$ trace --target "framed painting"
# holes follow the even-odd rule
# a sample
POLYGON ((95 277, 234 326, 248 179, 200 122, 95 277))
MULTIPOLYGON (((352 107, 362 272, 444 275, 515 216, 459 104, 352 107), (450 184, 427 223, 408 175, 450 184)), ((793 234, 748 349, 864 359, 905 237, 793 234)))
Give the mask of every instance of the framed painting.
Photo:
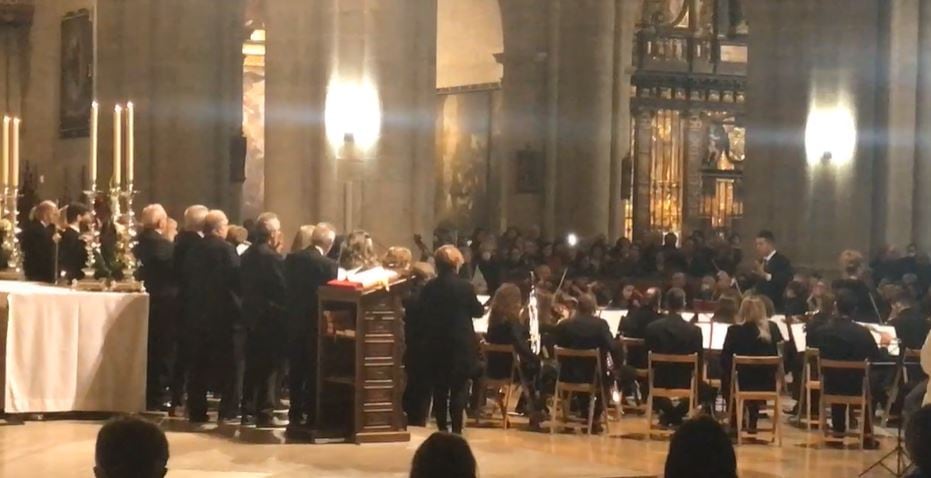
POLYGON ((61 26, 60 111, 60 136, 64 138, 87 136, 89 132, 89 121, 91 105, 93 98, 93 38, 91 18, 88 10, 83 9, 64 15, 61 26))
POLYGON ((516 192, 520 194, 539 194, 543 192, 543 164, 544 160, 543 153, 526 148, 516 153, 516 192))

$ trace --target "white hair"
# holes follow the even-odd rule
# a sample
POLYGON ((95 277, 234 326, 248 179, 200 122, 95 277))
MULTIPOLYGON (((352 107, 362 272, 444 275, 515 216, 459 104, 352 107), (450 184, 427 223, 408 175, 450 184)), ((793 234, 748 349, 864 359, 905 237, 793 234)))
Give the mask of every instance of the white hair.
POLYGON ((208 212, 208 208, 202 205, 193 205, 184 210, 184 229, 188 231, 201 232, 204 227, 204 222, 208 212))

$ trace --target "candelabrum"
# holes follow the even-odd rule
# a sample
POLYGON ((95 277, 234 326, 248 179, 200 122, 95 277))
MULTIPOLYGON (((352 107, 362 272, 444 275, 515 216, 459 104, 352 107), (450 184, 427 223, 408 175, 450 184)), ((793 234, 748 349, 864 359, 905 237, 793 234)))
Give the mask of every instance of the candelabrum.
POLYGON ((111 290, 129 292, 144 291, 143 284, 135 279, 136 265, 136 259, 133 252, 136 242, 137 233, 133 206, 133 202, 136 192, 133 187, 133 183, 129 182, 123 191, 117 186, 110 189, 110 201, 112 212, 113 222, 117 229, 117 254, 116 261, 121 271, 121 278, 114 280, 111 284, 111 290), (125 200, 125 213, 122 213, 122 205, 125 200))
MULTIPOLYGON (((94 218, 91 222, 88 233, 85 239, 85 249, 86 257, 85 266, 82 268, 83 278, 72 280, 71 287, 75 289, 84 290, 106 290, 107 286, 105 279, 96 279, 98 266, 97 261, 100 251, 100 235, 97 225, 96 211, 94 214, 94 218)), ((94 211, 93 205, 97 196, 97 189, 96 182, 93 182, 88 190, 84 192, 88 206, 94 211)))
POLYGON ((4 232, 2 248, 7 257, 7 266, 6 270, 0 272, 0 278, 17 280, 23 278, 22 259, 22 255, 18 236, 20 232, 18 225, 18 207, 17 202, 19 190, 18 186, 3 186, 2 209, 2 219, 4 232))

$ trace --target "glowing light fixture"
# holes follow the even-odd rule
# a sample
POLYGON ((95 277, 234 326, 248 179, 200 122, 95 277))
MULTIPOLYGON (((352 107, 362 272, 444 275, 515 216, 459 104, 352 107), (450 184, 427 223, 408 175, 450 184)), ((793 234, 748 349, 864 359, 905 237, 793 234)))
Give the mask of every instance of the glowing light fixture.
POLYGON ((350 82, 335 76, 329 81, 325 105, 325 123, 327 140, 339 158, 363 159, 359 156, 370 152, 379 139, 381 124, 381 105, 377 89, 373 83, 367 79, 360 82, 350 82))
POLYGON ((567 244, 571 247, 576 247, 578 243, 578 238, 576 234, 574 233, 570 233, 567 237, 567 244))
POLYGON ((842 101, 836 104, 828 106, 815 103, 809 111, 805 132, 805 145, 807 161, 810 166, 826 163, 841 165, 852 162, 856 148, 856 122, 853 110, 842 101))

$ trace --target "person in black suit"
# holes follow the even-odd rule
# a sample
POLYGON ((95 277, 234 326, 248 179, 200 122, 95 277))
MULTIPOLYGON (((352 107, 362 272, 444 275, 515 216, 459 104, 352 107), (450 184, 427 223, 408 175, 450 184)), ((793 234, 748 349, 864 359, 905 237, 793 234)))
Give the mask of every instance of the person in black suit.
POLYGON ((902 347, 914 350, 921 350, 931 329, 931 322, 921 311, 912 295, 904 290, 898 292, 893 299, 891 316, 888 322, 895 327, 897 336, 901 341, 902 347))
POLYGON ((246 354, 246 366, 242 407, 242 424, 268 428, 281 427, 286 425, 274 416, 275 396, 278 380, 277 367, 284 355, 283 351, 287 336, 286 323, 286 305, 287 297, 283 258, 279 252, 282 246, 280 219, 273 213, 264 213, 257 218, 254 233, 256 242, 241 255, 242 301, 242 310, 247 333, 246 354))
POLYGON ((86 243, 82 235, 93 218, 88 207, 82 203, 75 202, 68 205, 65 214, 67 226, 61 233, 58 256, 59 262, 59 268, 65 279, 69 285, 73 280, 82 280, 85 275, 82 269, 86 266, 87 256, 86 243))
MULTIPOLYGON (((608 374, 608 356, 612 359, 615 377, 620 377, 620 368, 623 361, 623 353, 612 336, 609 326, 605 320, 595 315, 598 310, 597 301, 591 293, 585 293, 580 296, 577 312, 574 316, 558 323, 553 332, 556 345, 562 348, 578 350, 585 350, 596 349, 600 350, 603 373, 608 374)), ((560 364, 559 376, 561 381, 581 383, 591 383, 593 371, 590 361, 576 363, 575 359, 569 358, 560 364)), ((597 423, 604 406, 600 400, 596 400, 595 421, 597 423)), ((607 392, 610 383, 606 375, 601 381, 607 392)), ((589 407, 585 402, 584 407, 589 407)), ((597 426, 595 432, 599 432, 597 426)))
MULTIPOLYGON (((686 295, 682 289, 674 288, 666 292, 667 315, 649 325, 646 330, 645 343, 647 350, 651 353, 681 355, 697 354, 701 363, 702 349, 702 330, 685 320, 681 315, 686 303, 686 295)), ((668 388, 689 388, 692 378, 692 366, 677 364, 667 364, 654 367, 654 383, 657 387, 668 388)), ((654 407, 662 414, 661 420, 664 425, 679 425, 691 406, 685 400, 675 407, 669 399, 658 398, 654 400, 654 407)))
MULTIPOLYGON (((837 316, 828 323, 808 333, 807 342, 810 347, 819 349, 821 359, 845 361, 876 361, 881 357, 879 348, 869 330, 851 320, 851 315, 856 311, 857 297, 849 290, 841 289, 835 294, 837 316)), ((837 394, 858 395, 862 388, 863 374, 856 371, 842 371, 826 372, 822 377, 822 389, 829 394, 837 394)), ((841 433, 846 431, 847 406, 843 405, 834 405, 831 410, 833 431, 841 433)), ((867 435, 871 433, 871 417, 867 414, 863 418, 866 422, 867 435)), ((868 439, 864 446, 870 448, 878 445, 874 440, 868 439)))
POLYGON ((755 288, 757 292, 770 298, 778 313, 783 312, 783 300, 785 288, 793 277, 793 269, 788 258, 776 250, 775 239, 772 232, 763 229, 757 236, 755 242, 755 248, 760 260, 757 264, 755 274, 757 279, 755 288))
POLYGON ((31 281, 54 283, 56 279, 57 230, 55 225, 58 220, 58 209, 55 203, 51 201, 44 201, 36 206, 32 219, 24 226, 20 236, 21 249, 23 254, 23 267, 26 280, 31 281))
MULTIPOLYGON (((646 337, 646 331, 648 326, 660 318, 659 309, 659 305, 661 293, 659 287, 651 287, 645 292, 641 307, 636 307, 629 311, 627 316, 621 322, 619 328, 619 335, 626 338, 643 339, 646 337)), ((646 369, 648 365, 647 351, 643 348, 639 348, 629 353, 627 357, 627 363, 632 367, 639 369, 646 369)))
MULTIPOLYGON (((737 324, 729 328, 726 335, 720 358, 722 371, 722 388, 725 399, 730 400, 731 382, 731 373, 734 356, 778 356, 777 344, 784 341, 777 325, 767 319, 765 306, 760 298, 751 296, 743 300, 737 316, 737 324)), ((768 391, 777 390, 776 381, 776 370, 772 368, 746 367, 738 370, 740 389, 744 391, 768 391)), ((755 431, 759 415, 760 403, 751 400, 747 405, 749 416, 748 428, 755 431)))
MULTIPOLYGON (((331 225, 322 223, 312 227, 305 247, 293 248, 285 261, 285 274, 288 295, 289 377, 290 408, 289 413, 289 426, 293 428, 315 424, 316 382, 318 326, 318 288, 337 278, 338 267, 337 262, 329 256, 337 235, 331 225)), ((302 230, 307 231, 306 225, 302 230)))
POLYGON ((183 402, 191 354, 191 346, 186 342, 187 334, 182 333, 185 329, 185 325, 189 320, 189 312, 191 308, 188 303, 192 298, 189 285, 190 281, 187 273, 184 268, 189 252, 194 249, 203 239, 203 225, 208 209, 201 205, 192 205, 185 210, 183 216, 183 230, 174 237, 173 266, 177 279, 179 309, 178 314, 179 321, 176 325, 176 335, 177 351, 172 372, 171 385, 171 409, 181 406, 183 402))
POLYGON ((405 314, 404 320, 405 348, 403 360, 407 379, 402 400, 404 410, 407 416, 408 426, 426 426, 432 392, 429 367, 430 359, 427 353, 428 345, 424 338, 424 330, 430 318, 423 315, 421 295, 425 284, 436 276, 433 266, 425 262, 417 262, 412 267, 411 287, 408 296, 403 299, 405 314))
POLYGON ((204 239, 188 252, 183 269, 185 278, 185 306, 186 310, 185 337, 191 352, 190 374, 187 387, 189 420, 193 423, 203 423, 207 421, 206 391, 212 374, 221 396, 219 420, 223 422, 235 420, 238 415, 241 400, 244 363, 245 332, 242 317, 240 259, 232 245, 225 240, 229 225, 227 217, 222 211, 212 210, 205 217, 203 229, 204 239))
POLYGON ((171 383, 171 376, 177 349, 178 295, 177 279, 174 267, 174 244, 163 236, 168 224, 168 217, 164 208, 159 204, 152 204, 143 209, 141 217, 142 229, 133 252, 139 263, 139 267, 136 272, 136 278, 143 282, 150 297, 149 306, 147 388, 147 409, 152 410, 168 411, 171 406, 168 393, 171 383))
POLYGON ((458 276, 458 270, 464 260, 456 247, 449 245, 438 248, 435 255, 438 277, 427 284, 421 294, 422 315, 429 318, 425 323, 423 339, 427 345, 426 357, 430 362, 430 373, 433 384, 433 407, 438 428, 442 431, 446 431, 451 418, 453 433, 461 434, 463 426, 463 414, 468 398, 468 380, 480 371, 478 345, 472 320, 483 316, 484 308, 477 298, 472 285, 458 276))

